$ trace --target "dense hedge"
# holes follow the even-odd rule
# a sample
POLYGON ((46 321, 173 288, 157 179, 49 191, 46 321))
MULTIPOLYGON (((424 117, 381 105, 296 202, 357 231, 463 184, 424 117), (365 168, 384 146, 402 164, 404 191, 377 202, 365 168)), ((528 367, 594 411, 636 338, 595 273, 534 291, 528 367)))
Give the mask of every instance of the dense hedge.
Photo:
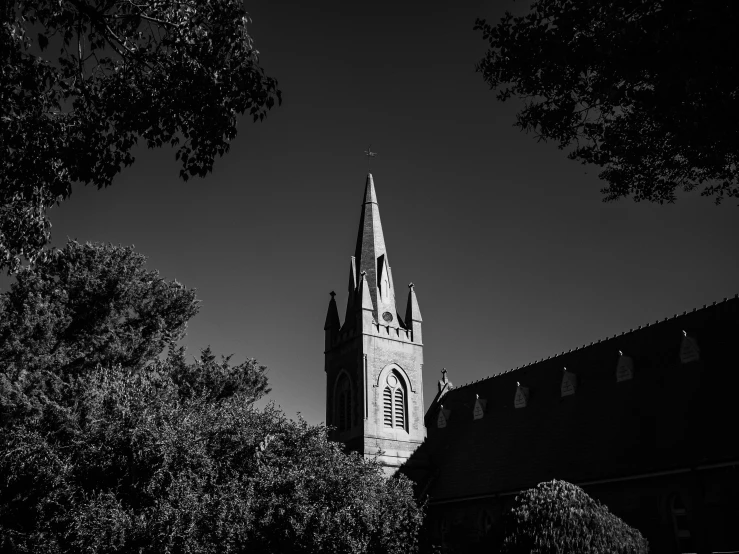
POLYGON ((647 554, 649 544, 640 533, 609 512, 606 506, 588 496, 581 488, 564 481, 554 480, 542 483, 517 495, 514 506, 507 517, 501 552, 507 554, 647 554))

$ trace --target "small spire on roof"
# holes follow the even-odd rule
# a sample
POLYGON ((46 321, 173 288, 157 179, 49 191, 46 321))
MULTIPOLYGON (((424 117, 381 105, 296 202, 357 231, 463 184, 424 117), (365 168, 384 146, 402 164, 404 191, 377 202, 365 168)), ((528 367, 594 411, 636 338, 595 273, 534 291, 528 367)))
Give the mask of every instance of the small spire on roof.
POLYGON ((373 312, 374 308, 367 281, 366 276, 366 271, 361 271, 360 290, 361 288, 361 308, 364 310, 369 310, 373 312))
POLYGON ((332 331, 340 329, 340 322, 336 303, 335 298, 335 291, 330 291, 331 298, 329 304, 326 318, 324 328, 325 332, 330 330, 332 331))
MULTIPOLYGON (((413 283, 412 282, 408 284, 409 292, 405 317, 405 324, 411 327, 413 322, 422 322, 422 318, 418 302, 413 283)), ((420 332, 420 325, 418 329, 420 332)))

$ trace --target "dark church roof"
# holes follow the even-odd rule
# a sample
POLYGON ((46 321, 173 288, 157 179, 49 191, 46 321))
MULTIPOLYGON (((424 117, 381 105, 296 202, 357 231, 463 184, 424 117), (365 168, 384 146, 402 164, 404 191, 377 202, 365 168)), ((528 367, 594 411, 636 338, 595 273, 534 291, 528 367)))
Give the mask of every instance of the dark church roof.
POLYGON ((434 402, 426 415, 427 439, 416 456, 426 464, 424 488, 433 502, 518 491, 554 478, 580 483, 698 467, 739 460, 739 442, 735 438, 739 376, 739 298, 734 298, 646 326, 541 361, 453 389, 434 402), (617 382, 616 371, 622 353, 633 361, 633 378, 617 382), (564 368, 576 375, 575 394, 561 396, 564 368), (526 407, 513 407, 518 385, 529 389, 526 407), (486 403, 482 419, 472 419, 477 397, 486 403), (439 429, 437 422, 442 404, 447 425, 439 429), (682 354, 699 354, 699 360, 687 361, 680 358, 682 354))

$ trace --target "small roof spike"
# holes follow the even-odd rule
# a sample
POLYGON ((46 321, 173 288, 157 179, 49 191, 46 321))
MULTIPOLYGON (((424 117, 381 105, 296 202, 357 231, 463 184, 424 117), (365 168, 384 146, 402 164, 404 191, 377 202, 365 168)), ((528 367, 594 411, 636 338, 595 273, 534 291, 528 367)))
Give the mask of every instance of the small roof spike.
POLYGON ((374 308, 367 281, 366 276, 366 271, 361 271, 361 279, 360 283, 361 293, 361 305, 362 309, 367 310, 374 310, 374 308))
POLYGON ((329 304, 326 318, 324 326, 324 330, 328 330, 337 329, 340 327, 340 321, 336 303, 335 298, 335 291, 330 291, 331 298, 329 304))
POLYGON ((406 325, 412 325, 412 321, 423 322, 414 286, 412 282, 408 284, 409 292, 406 310, 405 319, 406 325))

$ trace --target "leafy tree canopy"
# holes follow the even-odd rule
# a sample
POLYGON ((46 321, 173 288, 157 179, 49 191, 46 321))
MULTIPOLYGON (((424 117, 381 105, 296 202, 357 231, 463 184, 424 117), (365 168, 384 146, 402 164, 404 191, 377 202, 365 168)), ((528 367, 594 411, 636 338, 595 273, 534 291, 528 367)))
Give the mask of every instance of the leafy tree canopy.
POLYGON ((589 496, 580 488, 564 481, 553 481, 541 483, 535 487, 519 494, 507 518, 501 552, 508 554, 560 554, 564 553, 591 554, 648 554, 648 544, 641 534, 614 515, 602 504, 589 496))
POLYGON ((156 363, 155 372, 133 372, 119 368, 100 371, 84 382, 55 417, 28 418, 21 424, 0 428, 0 550, 10 553, 85 552, 199 552, 402 553, 414 551, 422 514, 414 502, 410 482, 405 479, 386 479, 377 463, 343 451, 343 446, 327 440, 326 429, 289 420, 271 405, 261 411, 253 408, 238 386, 227 396, 183 394, 169 361, 156 363))
POLYGON ((526 16, 514 17, 508 12, 495 26, 479 18, 474 28, 481 31, 490 48, 476 67, 502 102, 514 96, 526 101, 515 124, 523 130, 536 132, 539 139, 555 140, 561 148, 572 146, 569 158, 604 168, 599 176, 609 184, 602 189, 605 201, 631 196, 637 201, 674 202, 677 189, 689 191, 698 188, 703 196, 712 196, 718 204, 724 197, 739 197, 739 65, 735 54, 739 49, 739 4, 720 0, 675 2, 648 0, 608 0, 588 3, 575 0, 535 0, 526 16))
POLYGON ((129 247, 69 241, 64 248, 51 251, 45 259, 18 272, 8 291, 0 294, 0 363, 6 373, 53 371, 61 376, 86 374, 100 365, 111 367, 119 364, 136 370, 150 362, 166 348, 184 336, 188 320, 198 312, 195 292, 174 281, 168 283, 158 272, 145 269, 146 258, 129 247))
POLYGON ((176 157, 181 163, 180 177, 205 176, 212 168, 215 157, 225 154, 236 134, 237 115, 246 113, 260 121, 281 97, 275 80, 265 75, 247 29, 248 18, 240 0, 140 1, 110 0, 16 1, 0 5, 0 235, 0 268, 16 271, 23 259, 36 260, 49 238, 50 226, 45 211, 70 196, 75 181, 106 188, 121 169, 135 161, 131 151, 140 138, 150 148, 169 144, 176 147, 176 157))
POLYGON ((414 500, 408 479, 386 479, 377 463, 344 453, 342 446, 327 439, 326 428, 289 420, 271 405, 259 411, 253 403, 268 392, 266 368, 252 359, 236 366, 206 349, 190 364, 175 343, 198 308, 193 292, 144 268, 145 259, 129 248, 71 242, 44 260, 19 272, 9 290, 0 295, 0 551, 10 553, 204 552, 397 553, 414 551, 422 515, 414 500))

